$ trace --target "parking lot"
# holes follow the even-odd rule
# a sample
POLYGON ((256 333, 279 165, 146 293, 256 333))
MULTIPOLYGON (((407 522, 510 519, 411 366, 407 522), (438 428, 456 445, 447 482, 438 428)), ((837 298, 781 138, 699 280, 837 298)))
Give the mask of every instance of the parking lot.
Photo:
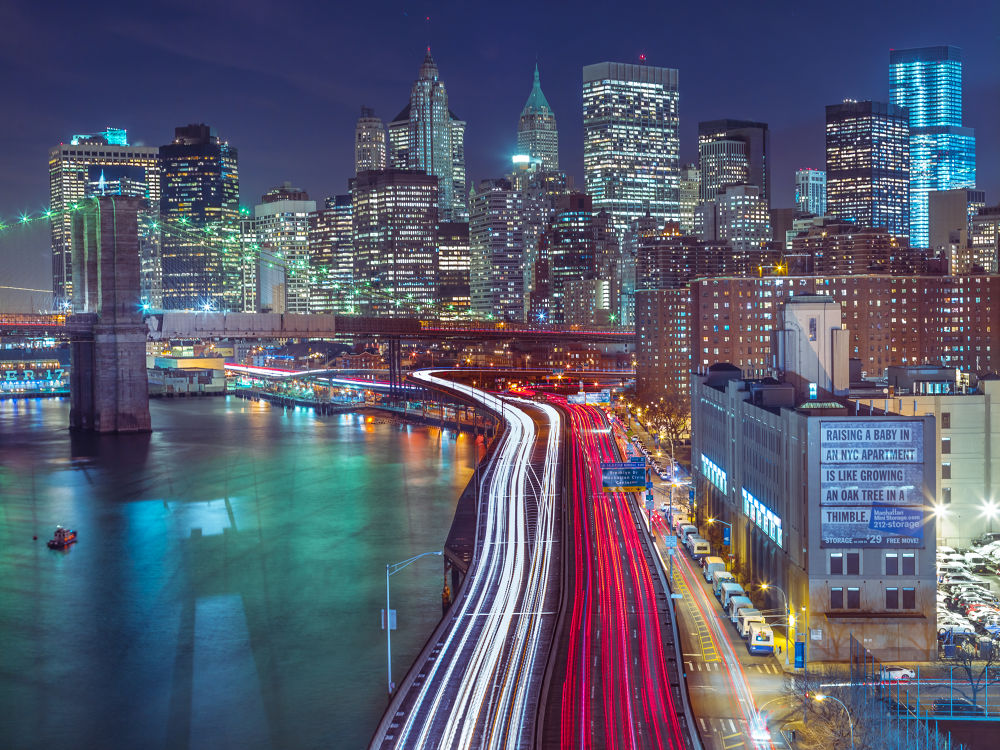
POLYGON ((954 649, 962 646, 979 649, 991 649, 1000 632, 1000 532, 992 532, 976 539, 967 549, 959 550, 944 546, 938 548, 937 557, 938 586, 937 599, 938 636, 946 658, 954 656, 954 649))

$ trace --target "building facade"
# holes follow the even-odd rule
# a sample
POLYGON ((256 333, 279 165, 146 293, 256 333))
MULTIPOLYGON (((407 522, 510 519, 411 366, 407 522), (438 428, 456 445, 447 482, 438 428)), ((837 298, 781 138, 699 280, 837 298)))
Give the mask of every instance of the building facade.
MULTIPOLYGON (((104 133, 74 136, 69 144, 61 144, 49 150, 49 160, 52 266, 52 286, 55 304, 64 307, 72 297, 72 214, 74 205, 78 205, 86 198, 103 194, 138 195, 147 200, 143 213, 153 218, 159 213, 160 191, 159 150, 154 147, 128 146, 126 130, 108 128, 104 133), (106 190, 108 183, 117 183, 117 189, 106 190)), ((140 216, 140 233, 149 222, 146 217, 140 216)))
POLYGON ((840 104, 826 106, 826 144, 827 212, 830 216, 854 222, 860 226, 883 227, 898 237, 909 237, 909 201, 910 169, 909 123, 907 111, 895 105, 868 101, 864 102, 846 101, 840 104))
MULTIPOLYGON (((970 246, 969 226, 971 221, 986 205, 984 191, 961 188, 933 191, 927 194, 928 205, 929 249, 935 252, 946 252, 953 262, 962 257, 970 246)), ((967 272, 968 268, 955 268, 957 272, 967 272)))
POLYGON ((931 660, 937 656, 935 521, 931 499, 935 495, 934 418, 853 414, 841 395, 847 388, 846 333, 839 321, 838 304, 826 296, 804 296, 788 300, 780 311, 776 364, 779 378, 743 379, 738 368, 723 363, 692 377, 692 467, 695 490, 694 523, 707 529, 706 519, 718 519, 731 526, 730 566, 758 607, 786 611, 789 640, 804 641, 809 661, 847 661, 852 635, 886 660, 931 660))
POLYGON ((592 198, 595 211, 607 211, 619 237, 623 236, 630 222, 649 213, 657 222, 678 221, 680 217, 679 191, 678 74, 676 69, 608 62, 583 67, 584 168, 587 192, 592 198))
POLYGON ((698 135, 699 155, 701 171, 701 199, 705 202, 715 200, 717 193, 732 185, 755 185, 767 207, 770 207, 770 152, 768 124, 734 119, 721 119, 699 123, 698 135))
MULTIPOLYGON (((254 208, 255 237, 262 257, 272 264, 282 280, 282 299, 280 305, 271 304, 272 309, 279 307, 282 312, 298 314, 311 313, 310 296, 312 273, 309 244, 310 215, 316 211, 316 202, 309 199, 308 194, 287 182, 268 191, 254 208)), ((263 306, 274 289, 260 289, 259 298, 263 306)), ((258 278, 265 278, 269 274, 260 274, 258 278)))
POLYGON ((1000 253, 1000 205, 982 209, 975 216, 970 219, 969 228, 969 247, 968 256, 962 266, 969 269, 980 269, 987 273, 996 273, 1000 268, 998 257, 1000 253))
POLYGON ((375 115, 374 109, 367 107, 362 107, 360 116, 357 122, 355 130, 355 174, 365 171, 386 169, 387 165, 388 150, 387 137, 385 125, 381 119, 375 115))
POLYGON ((525 311, 524 267, 525 259, 525 244, 522 195, 508 179, 481 180, 473 191, 471 197, 469 231, 470 259, 470 287, 471 309, 476 317, 523 322, 525 311))
POLYGON ((809 214, 816 216, 825 216, 827 212, 827 179, 825 171, 812 168, 805 168, 795 171, 795 197, 796 209, 798 213, 809 214))
POLYGON ((682 167, 680 174, 679 189, 680 215, 679 219, 680 229, 683 234, 692 234, 695 230, 695 210, 700 201, 701 170, 697 165, 689 164, 682 167))
POLYGON ((221 311, 241 309, 241 260, 239 234, 239 178, 237 149, 219 138, 213 129, 203 124, 192 124, 176 128, 174 141, 159 148, 161 196, 160 212, 163 225, 162 251, 163 308, 175 310, 189 309, 221 311))
POLYGON ((727 187, 716 196, 716 232, 718 241, 728 243, 736 252, 759 251, 763 250, 771 240, 770 214, 767 204, 758 187, 754 185, 737 185, 727 187))
POLYGON ((539 158, 544 171, 559 171, 558 149, 558 132, 556 118, 540 87, 539 69, 536 63, 532 89, 522 111, 518 125, 518 153, 539 158))
POLYGON ((390 315, 415 314, 434 305, 436 297, 438 242, 438 178, 417 170, 389 170, 363 172, 357 176, 352 193, 352 221, 354 240, 353 285, 358 312, 368 315, 390 315))
POLYGON ((352 296, 354 252, 353 243, 352 198, 349 193, 327 198, 324 208, 309 213, 308 251, 309 255, 310 277, 309 305, 311 313, 330 314, 351 314, 355 312, 355 302, 352 296))
POLYGON ((443 319, 458 318, 469 312, 471 303, 470 282, 470 237, 469 224, 441 222, 438 227, 438 263, 437 296, 439 307, 439 316, 443 319))
POLYGON ((890 51, 890 100, 894 106, 906 108, 909 115, 910 137, 910 203, 911 245, 923 248, 930 247, 928 195, 930 191, 975 187, 976 178, 974 129, 962 126, 962 58, 960 49, 953 46, 930 47, 890 51))

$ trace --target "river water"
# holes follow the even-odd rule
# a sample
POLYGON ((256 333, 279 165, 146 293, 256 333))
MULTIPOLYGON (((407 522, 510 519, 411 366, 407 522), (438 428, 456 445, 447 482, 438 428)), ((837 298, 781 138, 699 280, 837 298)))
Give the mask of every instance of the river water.
MULTIPOLYGON (((0 747, 51 748, 53 744, 85 748, 361 748, 367 743, 386 704, 386 652, 378 614, 385 601, 385 565, 443 545, 458 496, 469 479, 477 451, 473 437, 357 415, 317 417, 309 410, 286 410, 230 397, 151 402, 154 432, 149 436, 95 437, 68 433, 68 400, 0 401, 0 747), (45 543, 58 523, 77 529, 80 541, 65 552, 49 550, 45 543)), ((428 556, 392 578, 392 606, 398 610, 399 629, 393 633, 394 678, 399 681, 441 616, 442 560, 428 556)))

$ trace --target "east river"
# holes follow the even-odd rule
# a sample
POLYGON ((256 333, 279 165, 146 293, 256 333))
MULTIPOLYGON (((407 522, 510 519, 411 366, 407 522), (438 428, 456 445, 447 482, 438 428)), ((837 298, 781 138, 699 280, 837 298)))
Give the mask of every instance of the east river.
MULTIPOLYGON (((286 410, 230 397, 151 402, 154 433, 146 436, 96 437, 67 431, 69 400, 0 401, 0 746, 7 748, 275 748, 361 748, 367 743, 387 702, 385 634, 380 628, 380 608, 385 607, 385 564, 442 547, 459 494, 471 475, 476 449, 473 437, 358 415, 317 417, 307 410, 286 410), (63 553, 45 547, 57 523, 78 530, 79 542, 63 553)), ((392 606, 398 610, 399 630, 393 632, 394 677, 398 682, 441 616, 442 559, 428 556, 392 577, 392 606)))

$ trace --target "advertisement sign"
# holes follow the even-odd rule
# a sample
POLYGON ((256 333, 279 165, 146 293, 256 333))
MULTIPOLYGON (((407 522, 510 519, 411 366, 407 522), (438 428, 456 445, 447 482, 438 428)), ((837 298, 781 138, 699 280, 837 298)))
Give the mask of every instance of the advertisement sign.
POLYGON ((923 422, 878 419, 865 421, 829 421, 820 423, 820 464, 821 541, 823 546, 839 547, 923 547, 923 526, 926 512, 923 491, 923 422))
POLYGON ((805 667, 806 655, 805 647, 806 645, 804 641, 796 641, 794 645, 794 668, 798 669, 802 669, 805 667))
POLYGON ((723 526, 723 546, 731 546, 731 530, 729 526, 723 526))
POLYGON ((645 471, 642 467, 626 463, 602 463, 601 466, 603 491, 608 492, 640 492, 645 490, 645 471))

